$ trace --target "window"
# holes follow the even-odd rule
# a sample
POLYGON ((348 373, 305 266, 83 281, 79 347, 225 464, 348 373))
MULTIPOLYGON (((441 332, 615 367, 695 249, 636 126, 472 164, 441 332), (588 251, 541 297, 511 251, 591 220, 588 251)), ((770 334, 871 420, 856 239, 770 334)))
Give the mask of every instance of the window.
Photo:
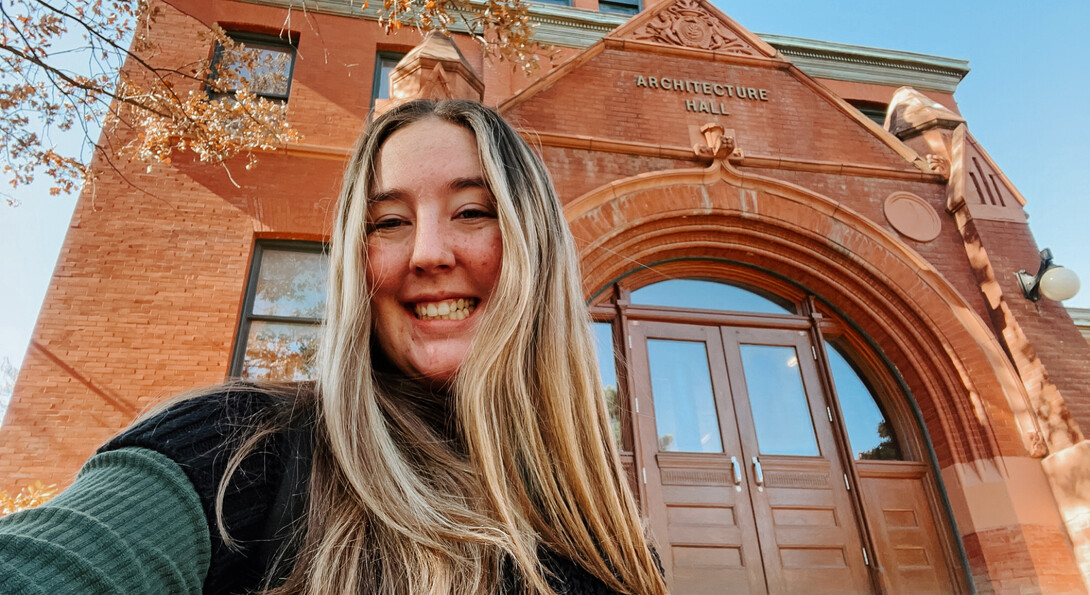
POLYGON ((605 394, 607 410, 610 418, 611 431, 618 448, 623 448, 620 406, 620 397, 616 364, 616 358, 613 333, 613 326, 611 322, 601 322, 597 321, 592 323, 592 329, 595 342, 597 358, 605 394))
POLYGON ((658 437, 658 450, 663 451, 722 453, 723 449, 707 349, 703 342, 654 339, 646 341, 652 392, 655 396, 654 407, 658 437))
POLYGON ((328 262, 321 244, 298 242, 263 242, 256 245, 235 357, 231 375, 243 378, 276 381, 300 381, 313 379, 320 322, 324 316, 328 262))
POLYGON ((376 99, 390 99, 390 74, 394 68, 406 54, 400 53, 381 51, 376 54, 376 61, 374 71, 374 77, 372 91, 371 107, 373 110, 376 99))
POLYGON ((652 284, 632 291, 630 300, 633 304, 709 310, 721 310, 741 312, 771 314, 795 314, 794 308, 779 298, 739 284, 693 279, 673 279, 652 284))
POLYGON ((230 97, 244 86, 256 95, 267 99, 287 101, 290 90, 296 50, 291 39, 243 32, 228 32, 229 37, 241 46, 235 51, 230 51, 221 44, 217 43, 214 51, 211 68, 212 73, 208 91, 212 98, 230 97))
POLYGON ((885 103, 860 100, 848 100, 848 103, 854 107, 867 117, 881 126, 884 126, 888 107, 885 103))
POLYGON ((904 460, 893 428, 874 393, 843 350, 837 345, 826 342, 826 349, 831 373, 843 415, 854 458, 858 460, 904 460))
POLYGON ((633 15, 639 12, 641 8, 639 0, 599 0, 599 11, 602 12, 629 15, 633 15))

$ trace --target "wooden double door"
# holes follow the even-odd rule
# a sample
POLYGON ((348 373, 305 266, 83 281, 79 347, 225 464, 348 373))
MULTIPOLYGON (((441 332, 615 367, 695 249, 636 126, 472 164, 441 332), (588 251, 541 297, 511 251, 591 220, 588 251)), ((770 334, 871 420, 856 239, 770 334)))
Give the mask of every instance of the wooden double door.
POLYGON ((648 514, 674 593, 689 595, 708 593, 858 593, 874 591, 856 507, 833 415, 823 392, 815 348, 806 330, 731 327, 629 320, 631 369, 638 448, 648 514))

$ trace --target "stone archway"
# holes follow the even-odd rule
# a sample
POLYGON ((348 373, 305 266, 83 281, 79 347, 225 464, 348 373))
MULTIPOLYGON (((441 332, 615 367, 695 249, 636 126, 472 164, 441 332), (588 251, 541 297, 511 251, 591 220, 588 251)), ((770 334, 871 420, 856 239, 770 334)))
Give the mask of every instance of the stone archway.
POLYGON ((1054 567, 1054 548, 1040 548, 1028 542, 1041 538, 1062 543, 1067 539, 1050 494, 1047 513, 1029 519, 1023 493, 1028 485, 1047 494, 1047 482, 1037 461, 1026 456, 1033 424, 1021 382, 987 326, 933 266, 886 230, 829 198, 788 183, 738 172, 724 160, 705 168, 653 172, 618 181, 588 193, 566 205, 566 214, 578 244, 588 296, 596 293, 633 268, 664 260, 709 257, 748 264, 793 279, 830 303, 870 338, 904 381, 905 387, 923 415, 921 431, 933 447, 939 482, 944 488, 974 580, 980 585, 994 581, 994 568, 1014 562, 1026 569, 1025 576, 1042 584, 1069 587, 1078 576, 1073 558, 1052 584, 1041 567, 1054 567), (998 509, 984 510, 980 502, 1000 503, 998 509))

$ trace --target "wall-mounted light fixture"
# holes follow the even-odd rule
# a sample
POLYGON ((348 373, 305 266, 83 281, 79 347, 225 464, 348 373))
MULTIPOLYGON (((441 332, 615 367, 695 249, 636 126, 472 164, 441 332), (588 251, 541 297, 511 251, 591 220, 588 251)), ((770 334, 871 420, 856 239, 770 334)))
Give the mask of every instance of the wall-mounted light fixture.
POLYGON ((1076 273, 1068 269, 1053 263, 1053 255, 1050 249, 1046 248, 1040 252, 1041 261, 1038 272, 1033 276, 1024 270, 1015 273, 1021 287, 1024 297, 1035 302, 1042 296, 1048 299, 1056 301, 1063 301, 1074 297, 1080 289, 1080 281, 1076 273))

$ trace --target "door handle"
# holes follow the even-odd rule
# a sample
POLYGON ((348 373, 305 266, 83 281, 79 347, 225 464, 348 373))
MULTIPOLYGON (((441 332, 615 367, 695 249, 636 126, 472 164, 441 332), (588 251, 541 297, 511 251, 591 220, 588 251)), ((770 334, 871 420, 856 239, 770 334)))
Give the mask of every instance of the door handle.
POLYGON ((762 467, 758 457, 754 456, 752 459, 755 475, 755 482, 758 487, 758 491, 763 491, 764 479, 762 467))
POLYGON ((741 491, 742 473, 739 463, 736 456, 731 456, 731 465, 733 474, 733 478, 734 484, 736 491, 741 491))

